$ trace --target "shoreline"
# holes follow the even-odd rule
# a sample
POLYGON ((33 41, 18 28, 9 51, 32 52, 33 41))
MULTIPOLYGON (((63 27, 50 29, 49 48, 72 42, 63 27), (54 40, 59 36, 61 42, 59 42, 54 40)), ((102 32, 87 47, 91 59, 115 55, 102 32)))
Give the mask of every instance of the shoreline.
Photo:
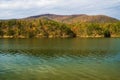
POLYGON ((120 36, 111 35, 111 37, 98 36, 82 36, 70 37, 35 37, 31 38, 27 37, 22 37, 18 36, 20 37, 9 36, 5 36, 1 37, 0 35, 0 39, 45 39, 43 38, 50 39, 55 39, 62 38, 60 39, 73 38, 120 38, 120 36))

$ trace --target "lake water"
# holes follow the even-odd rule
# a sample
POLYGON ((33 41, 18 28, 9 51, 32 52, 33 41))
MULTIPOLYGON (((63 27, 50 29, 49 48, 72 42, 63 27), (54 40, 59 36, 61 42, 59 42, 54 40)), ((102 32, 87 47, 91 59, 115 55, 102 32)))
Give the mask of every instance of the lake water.
POLYGON ((0 39, 0 80, 120 80, 120 39, 118 38, 101 38, 97 39, 0 39))

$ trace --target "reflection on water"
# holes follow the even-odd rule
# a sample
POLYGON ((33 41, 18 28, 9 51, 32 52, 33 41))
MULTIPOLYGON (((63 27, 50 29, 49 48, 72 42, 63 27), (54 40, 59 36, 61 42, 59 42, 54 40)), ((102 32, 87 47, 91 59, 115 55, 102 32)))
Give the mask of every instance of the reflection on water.
POLYGON ((110 38, 112 39, 0 39, 0 80, 120 80, 120 39, 114 39, 110 38))

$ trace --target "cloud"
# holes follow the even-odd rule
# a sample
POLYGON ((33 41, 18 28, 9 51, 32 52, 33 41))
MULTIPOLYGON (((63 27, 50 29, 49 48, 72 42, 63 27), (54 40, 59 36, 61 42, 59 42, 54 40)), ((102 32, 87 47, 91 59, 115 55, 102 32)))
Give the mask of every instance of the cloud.
POLYGON ((4 0, 0 1, 0 9, 13 9, 11 10, 18 9, 28 9, 36 7, 42 7, 50 5, 56 2, 55 0, 34 0, 36 1, 32 0, 11 0, 3 1, 4 0))
POLYGON ((118 18, 120 19, 120 13, 119 15, 120 11, 119 12, 120 8, 120 0, 91 0, 93 1, 87 0, 0 0, 0 10, 1 14, 0 15, 0 19, 15 18, 27 17, 28 16, 41 14, 45 13, 49 13, 64 14, 102 14, 118 18))

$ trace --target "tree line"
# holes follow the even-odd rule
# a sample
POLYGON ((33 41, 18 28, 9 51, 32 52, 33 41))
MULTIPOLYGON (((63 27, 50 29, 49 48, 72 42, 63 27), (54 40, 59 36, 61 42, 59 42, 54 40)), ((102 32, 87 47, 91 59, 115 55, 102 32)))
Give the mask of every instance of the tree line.
POLYGON ((60 38, 77 37, 120 37, 120 22, 103 23, 96 23, 82 22, 71 24, 67 24, 58 22, 44 18, 41 18, 37 19, 24 19, 14 20, 16 19, 10 20, 4 20, 6 21, 2 20, 0 22, 0 38, 44 38, 42 37, 49 38, 60 38))

